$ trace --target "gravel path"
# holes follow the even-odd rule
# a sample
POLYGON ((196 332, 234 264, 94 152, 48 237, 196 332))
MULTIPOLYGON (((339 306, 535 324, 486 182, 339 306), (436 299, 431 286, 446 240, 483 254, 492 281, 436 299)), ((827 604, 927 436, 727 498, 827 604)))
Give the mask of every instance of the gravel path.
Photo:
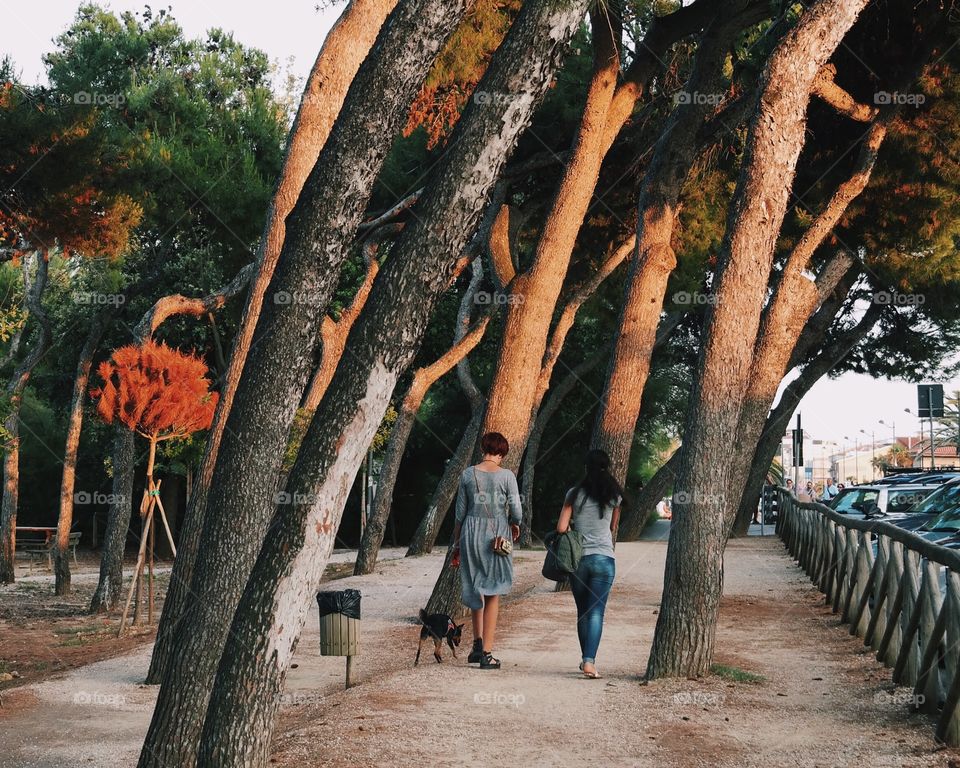
MULTIPOLYGON (((539 575, 540 555, 520 553, 514 598, 505 609, 498 650, 505 669, 485 672, 445 655, 445 664, 412 665, 418 631, 409 621, 428 596, 442 558, 386 559, 372 576, 337 580, 331 588, 360 587, 363 593, 362 653, 355 666, 358 685, 343 691, 343 659, 319 657, 315 612, 301 640, 275 738, 273 763, 282 766, 457 766, 472 763, 494 766, 566 766, 576 762, 639 766, 960 766, 960 753, 934 747, 931 720, 909 713, 889 684, 889 675, 838 622, 775 539, 734 540, 727 549, 726 590, 718 635, 716 662, 764 678, 761 682, 741 682, 715 675, 700 681, 640 682, 656 619, 666 546, 661 540, 618 545, 618 572, 597 664, 605 679, 594 681, 579 677, 574 607, 570 593, 553 593, 539 575)), ((149 646, 136 652, 88 666, 55 679, 5 692, 0 717, 0 768, 133 765, 156 691, 140 685, 149 659, 149 646)))

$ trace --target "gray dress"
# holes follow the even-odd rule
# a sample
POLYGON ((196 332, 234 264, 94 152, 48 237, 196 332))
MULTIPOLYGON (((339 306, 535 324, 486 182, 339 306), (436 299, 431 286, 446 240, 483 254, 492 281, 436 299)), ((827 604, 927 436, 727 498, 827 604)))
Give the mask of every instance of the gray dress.
POLYGON ((462 601, 471 609, 483 608, 482 596, 507 594, 511 589, 513 577, 512 556, 497 555, 492 549, 495 536, 511 537, 509 523, 520 524, 523 515, 516 476, 510 470, 500 469, 494 472, 487 472, 469 467, 461 474, 456 501, 456 521, 461 524, 460 543, 462 601))

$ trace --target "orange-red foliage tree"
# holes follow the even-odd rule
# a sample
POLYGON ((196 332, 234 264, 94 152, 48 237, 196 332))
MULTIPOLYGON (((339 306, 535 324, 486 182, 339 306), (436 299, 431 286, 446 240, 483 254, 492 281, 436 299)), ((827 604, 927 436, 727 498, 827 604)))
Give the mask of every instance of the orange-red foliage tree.
MULTIPOLYGON (((141 504, 142 533, 137 565, 120 625, 122 633, 135 588, 139 591, 149 537, 150 543, 148 621, 153 621, 153 509, 158 508, 172 551, 177 553, 159 496, 159 483, 155 482, 153 475, 157 442, 185 437, 194 432, 210 428, 219 394, 211 391, 207 366, 200 356, 181 352, 164 344, 149 340, 140 345, 128 345, 115 350, 110 359, 101 363, 96 371, 103 384, 91 390, 91 396, 97 400, 97 413, 108 425, 117 421, 149 441, 146 489, 141 504)), ((139 611, 139 599, 133 616, 136 623, 139 611)))

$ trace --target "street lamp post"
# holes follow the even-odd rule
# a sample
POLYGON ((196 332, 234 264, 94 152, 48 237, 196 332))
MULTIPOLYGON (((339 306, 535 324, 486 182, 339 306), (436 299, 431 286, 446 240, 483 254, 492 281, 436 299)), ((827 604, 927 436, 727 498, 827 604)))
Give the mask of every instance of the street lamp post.
MULTIPOLYGON (((920 464, 920 469, 923 469, 923 463, 924 459, 922 445, 925 435, 923 423, 923 419, 918 417, 920 423, 921 437, 920 443, 918 448, 920 464)), ((904 412, 913 416, 914 414, 910 408, 904 408, 904 412)), ((933 462, 931 459, 931 469, 933 469, 933 462)), ((932 429, 931 431, 931 446, 932 444, 932 429)))
POLYGON ((873 430, 869 433, 865 430, 861 428, 860 432, 866 435, 869 434, 871 437, 871 447, 872 445, 871 455, 872 479, 876 480, 876 453, 875 434, 873 430))

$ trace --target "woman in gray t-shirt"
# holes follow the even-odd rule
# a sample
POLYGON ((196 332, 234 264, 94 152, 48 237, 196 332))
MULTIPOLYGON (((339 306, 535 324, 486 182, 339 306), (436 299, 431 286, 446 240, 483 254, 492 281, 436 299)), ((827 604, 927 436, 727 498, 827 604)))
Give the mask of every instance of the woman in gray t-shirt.
POLYGON ((606 602, 615 577, 614 541, 613 534, 618 525, 623 491, 609 471, 609 456, 597 448, 587 453, 585 475, 579 484, 568 490, 557 526, 558 533, 564 533, 571 527, 583 537, 584 549, 577 572, 571 576, 571 587, 577 607, 578 619, 577 625, 582 657, 580 669, 587 678, 600 678, 594 663, 601 638, 606 602))

